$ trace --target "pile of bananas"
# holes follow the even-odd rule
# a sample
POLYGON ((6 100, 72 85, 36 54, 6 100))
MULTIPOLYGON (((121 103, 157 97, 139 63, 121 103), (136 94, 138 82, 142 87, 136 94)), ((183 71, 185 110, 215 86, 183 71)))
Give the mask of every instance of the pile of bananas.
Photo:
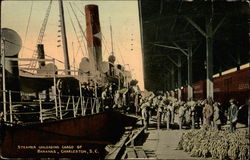
POLYGON ((189 152, 191 156, 196 157, 204 157, 204 158, 208 157, 217 158, 221 160, 229 159, 234 160, 238 159, 241 160, 246 160, 249 158, 248 151, 249 140, 248 139, 248 132, 246 129, 238 130, 237 131, 232 133, 228 131, 209 130, 201 129, 199 130, 191 130, 187 132, 183 133, 182 137, 178 144, 177 149, 182 150, 186 151, 184 152, 189 152))

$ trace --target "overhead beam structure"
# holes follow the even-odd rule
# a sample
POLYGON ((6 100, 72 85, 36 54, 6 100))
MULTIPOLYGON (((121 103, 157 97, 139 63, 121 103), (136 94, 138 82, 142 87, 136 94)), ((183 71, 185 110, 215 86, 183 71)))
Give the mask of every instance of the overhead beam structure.
MULTIPOLYGON (((188 65, 188 99, 193 99, 193 95, 192 80, 192 57, 193 53, 192 51, 192 47, 190 46, 187 50, 182 48, 176 43, 174 43, 175 46, 164 45, 155 43, 152 43, 156 46, 172 49, 178 50, 182 53, 187 57, 188 65)), ((181 64, 181 58, 182 57, 178 56, 178 62, 176 62, 171 58, 167 55, 163 55, 165 56, 174 64, 177 66, 178 70, 178 97, 180 100, 181 96, 181 64)))
POLYGON ((188 99, 192 100, 193 99, 193 95, 192 80, 192 57, 193 55, 192 46, 189 46, 187 50, 187 51, 183 49, 176 43, 174 43, 174 44, 179 51, 180 49, 181 53, 182 53, 187 57, 188 69, 187 68, 188 72, 188 99))
MULTIPOLYGON (((246 63, 248 59, 243 57, 248 56, 248 42, 249 38, 248 33, 249 3, 246 1, 189 1, 170 1, 162 0, 155 2, 148 0, 139 0, 140 15, 141 25, 143 29, 142 35, 143 35, 142 43, 144 48, 144 57, 145 89, 154 91, 161 90, 171 83, 170 71, 168 74, 169 79, 165 79, 162 75, 166 73, 166 69, 161 68, 163 66, 171 70, 171 64, 173 64, 175 71, 175 89, 184 87, 182 100, 187 100, 187 82, 191 82, 207 81, 208 95, 206 92, 201 94, 195 91, 199 88, 194 88, 194 92, 193 99, 203 99, 207 97, 213 97, 213 88, 211 84, 213 82, 212 75, 246 63), (188 66, 187 59, 193 60, 192 67, 192 81, 188 76, 187 72, 188 66), (192 57, 188 54, 192 51, 192 57), (205 61, 208 65, 204 67, 205 61), (167 80, 169 84, 164 84, 167 80), (189 46, 193 49, 188 50, 189 46), (182 74, 180 77, 179 72, 182 74), (185 54, 185 60, 183 56, 185 54), (175 44, 179 46, 178 48, 175 44)), ((198 83, 194 85, 200 85, 198 83)))
POLYGON ((212 98, 212 100, 214 96, 213 93, 213 37, 214 35, 223 23, 225 21, 225 17, 218 23, 214 30, 213 29, 213 18, 209 17, 211 16, 206 17, 206 32, 201 29, 193 20, 186 16, 185 15, 185 19, 197 30, 206 38, 206 78, 206 90, 207 88, 206 97, 208 98, 212 98))

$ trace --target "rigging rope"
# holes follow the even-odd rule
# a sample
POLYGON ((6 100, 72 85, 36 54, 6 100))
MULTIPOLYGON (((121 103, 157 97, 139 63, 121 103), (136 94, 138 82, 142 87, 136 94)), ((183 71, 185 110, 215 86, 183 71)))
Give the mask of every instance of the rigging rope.
POLYGON ((28 31, 31 17, 32 12, 33 8, 33 2, 32 0, 29 14, 27 26, 26 27, 25 38, 24 43, 26 40, 28 31))
MULTIPOLYGON (((37 50, 32 49, 23 45, 20 45, 6 39, 5 41, 17 46, 19 46, 24 49, 31 50, 29 51, 37 52, 37 50)), ((56 61, 62 64, 64 64, 64 62, 60 60, 46 54, 45 55, 45 56, 55 60, 56 61)), ((74 68, 74 66, 70 65, 70 67, 74 68)), ((77 70, 80 68, 76 67, 77 70)))
MULTIPOLYGON (((37 50, 32 49, 23 45, 20 45, 8 40, 4 40, 6 41, 17 46, 19 46, 24 49, 31 50, 29 51, 37 52, 37 50)), ((44 55, 50 58, 54 59, 59 62, 61 63, 65 63, 64 62, 57 59, 53 57, 46 54, 44 55)))
MULTIPOLYGON (((71 2, 69 2, 71 8, 74 15, 76 19, 81 32, 83 37, 84 37, 87 42, 87 39, 84 31, 83 30, 78 18, 71 4, 71 2)), ((87 48, 85 42, 84 44, 84 40, 83 43, 87 54, 87 48)))
POLYGON ((121 53, 121 50, 119 46, 119 42, 117 46, 117 47, 119 51, 120 52, 118 52, 121 58, 123 64, 125 67, 125 63, 123 57, 121 53))
MULTIPOLYGON (((104 52, 105 54, 105 50, 108 54, 109 56, 109 52, 107 48, 107 43, 103 34, 101 33, 103 32, 100 32, 103 39, 104 44, 103 42, 104 48, 104 52)), ((75 4, 77 3, 73 3, 73 4, 82 15, 85 16, 85 14, 79 9, 78 5, 75 4)), ((69 4, 71 5, 71 3, 69 4)), ((71 7, 72 7, 73 6, 71 6, 71 7)), ((85 38, 86 38, 86 37, 85 36, 85 38)))
POLYGON ((103 34, 101 33, 102 38, 104 43, 103 42, 104 46, 104 52, 105 50, 108 54, 109 56, 109 51, 108 51, 106 43, 107 43, 105 38, 103 34))
POLYGON ((79 8, 75 3, 73 3, 80 13, 84 16, 86 15, 79 9, 79 8))
POLYGON ((73 22, 72 17, 69 11, 68 7, 67 6, 67 11, 70 18, 70 22, 71 22, 73 29, 77 39, 78 43, 84 57, 84 52, 81 45, 81 42, 77 34, 77 32, 73 22))
MULTIPOLYGON (((28 21, 26 28, 25 34, 24 45, 25 43, 27 38, 28 28, 29 30, 30 21, 32 13, 33 7, 33 2, 32 0, 29 14, 28 21)), ((21 58, 21 55, 23 51, 22 51, 20 55, 21 58)))

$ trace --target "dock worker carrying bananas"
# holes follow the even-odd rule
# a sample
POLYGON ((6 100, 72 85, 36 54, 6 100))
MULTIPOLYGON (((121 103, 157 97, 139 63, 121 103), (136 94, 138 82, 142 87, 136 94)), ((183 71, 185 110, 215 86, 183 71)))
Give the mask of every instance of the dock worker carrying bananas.
POLYGON ((145 128, 145 130, 147 130, 149 125, 149 110, 152 104, 152 99, 149 99, 147 100, 143 103, 142 104, 140 108, 142 116, 143 122, 143 124, 145 128))

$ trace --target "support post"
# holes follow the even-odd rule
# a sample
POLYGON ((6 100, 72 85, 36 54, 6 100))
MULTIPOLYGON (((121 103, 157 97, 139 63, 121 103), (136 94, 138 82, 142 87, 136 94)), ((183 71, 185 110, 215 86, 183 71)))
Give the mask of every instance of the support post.
POLYGON ((76 116, 75 105, 74 96, 72 96, 72 100, 73 104, 72 103, 73 107, 73 114, 75 118, 76 116))
POLYGON ((40 122, 43 123, 43 119, 42 110, 42 101, 40 95, 39 97, 39 101, 40 115, 40 122))
POLYGON ((62 110, 61 97, 61 91, 59 89, 58 93, 59 91, 58 95, 59 105, 59 111, 60 119, 62 119, 62 110))
POLYGON ((240 55, 241 54, 237 54, 237 71, 241 70, 240 69, 241 62, 240 55))
POLYGON ((98 108, 98 96, 97 95, 98 91, 97 93, 98 86, 97 88, 97 83, 95 80, 94 83, 95 87, 94 85, 95 89, 95 99, 94 97, 95 101, 95 105, 93 107, 93 111, 97 112, 98 108))
POLYGON ((226 18, 224 17, 217 25, 213 31, 213 19, 209 16, 210 17, 206 17, 206 33, 193 21, 190 18, 186 17, 185 17, 187 21, 203 35, 206 39, 206 61, 207 65, 206 67, 207 69, 206 74, 207 78, 206 82, 207 92, 207 98, 212 98, 213 100, 213 36, 221 26, 225 20, 226 18))
MULTIPOLYGON (((55 96, 54 94, 54 100, 56 113, 56 117, 58 117, 58 111, 57 98, 57 94, 56 85, 57 87, 56 82, 56 74, 55 67, 53 67, 53 81, 54 85, 53 90, 54 88, 54 92, 55 96)), ((55 59, 53 59, 53 66, 55 66, 55 59)))
POLYGON ((84 115, 83 106, 83 100, 82 91, 81 82, 79 80, 79 84, 80 96, 81 110, 81 115, 83 116, 84 115))
POLYGON ((12 100, 11 95, 12 97, 11 92, 11 90, 9 90, 9 103, 10 117, 10 122, 12 126, 13 121, 13 117, 12 110, 13 112, 12 105, 12 100))
POLYGON ((66 106, 66 112, 68 110, 70 101, 70 96, 68 96, 68 98, 66 106))
POLYGON ((90 108, 91 110, 91 114, 93 114, 93 111, 92 113, 93 109, 93 103, 94 105, 93 100, 92 98, 88 98, 90 99, 90 104, 91 108, 90 108))
POLYGON ((206 30, 207 34, 206 39, 206 59, 207 69, 206 74, 207 78, 206 82, 207 90, 207 98, 209 98, 209 97, 213 99, 213 46, 212 33, 213 35, 212 26, 212 21, 211 23, 210 18, 207 18, 206 21, 206 30))
POLYGON ((174 71, 174 67, 171 63, 171 89, 174 90, 175 88, 175 76, 174 71))
POLYGON ((178 55, 178 67, 177 65, 178 69, 178 100, 181 101, 181 80, 182 82, 181 77, 181 57, 182 56, 178 55))
MULTIPOLYGON (((4 39, 1 39, 1 56, 2 72, 2 83, 3 87, 2 85, 3 91, 3 109, 4 121, 7 121, 7 117, 6 104, 6 84, 5 80, 6 82, 5 67, 5 52, 4 48, 5 44, 3 43, 5 43, 4 39)), ((0 30, 1 33, 3 31, 1 30, 0 30)))
POLYGON ((188 50, 188 58, 187 56, 188 62, 188 101, 189 99, 191 100, 193 99, 193 95, 192 80, 192 47, 189 47, 188 50))

